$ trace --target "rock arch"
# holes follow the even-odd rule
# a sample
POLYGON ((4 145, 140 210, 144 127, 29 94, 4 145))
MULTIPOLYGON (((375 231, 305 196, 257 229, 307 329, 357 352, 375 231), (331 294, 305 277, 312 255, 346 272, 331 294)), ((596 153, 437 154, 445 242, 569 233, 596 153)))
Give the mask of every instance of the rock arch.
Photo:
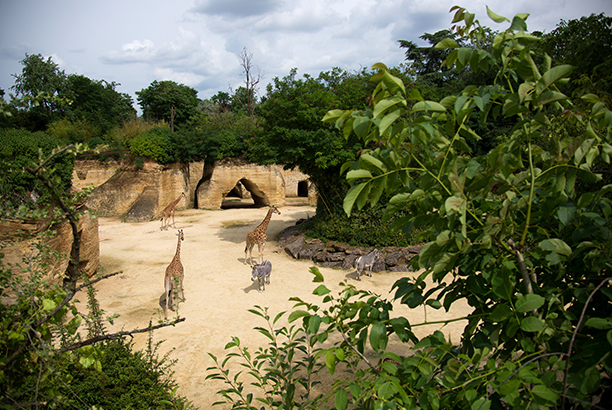
POLYGON ((229 160, 225 160, 214 164, 204 176, 197 189, 196 195, 198 208, 213 209, 220 209, 224 198, 234 190, 239 183, 249 192, 256 206, 285 206, 285 182, 281 168, 276 165, 258 165, 229 160))

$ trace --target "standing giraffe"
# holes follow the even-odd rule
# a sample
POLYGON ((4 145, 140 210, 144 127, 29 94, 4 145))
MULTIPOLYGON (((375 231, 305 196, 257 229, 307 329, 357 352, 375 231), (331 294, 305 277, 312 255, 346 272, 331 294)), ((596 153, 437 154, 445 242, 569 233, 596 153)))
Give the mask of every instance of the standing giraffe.
POLYGON ((184 235, 183 230, 178 230, 177 234, 178 238, 177 250, 173 259, 166 269, 164 281, 165 295, 165 299, 164 320, 166 320, 168 308, 174 311, 174 288, 178 285, 177 296, 180 292, 180 300, 185 301, 186 299, 183 290, 184 269, 180 259, 180 255, 181 243, 184 239, 184 235))
POLYGON ((183 191, 180 196, 174 201, 173 201, 167 206, 163 209, 162 213, 163 215, 161 221, 161 226, 160 230, 168 230, 169 220, 170 216, 172 216, 172 224, 174 228, 175 226, 174 214, 176 207, 180 200, 186 196, 183 191), (165 222, 165 227, 163 226, 165 222))
POLYGON ((263 256, 265 245, 267 238, 265 233, 267 229, 270 220, 273 213, 281 214, 275 206, 271 206, 266 216, 262 222, 258 227, 253 230, 248 232, 246 240, 245 253, 245 264, 247 259, 247 253, 249 253, 249 264, 252 265, 252 250, 255 244, 259 245, 258 246, 260 257, 260 263, 263 262, 263 256))

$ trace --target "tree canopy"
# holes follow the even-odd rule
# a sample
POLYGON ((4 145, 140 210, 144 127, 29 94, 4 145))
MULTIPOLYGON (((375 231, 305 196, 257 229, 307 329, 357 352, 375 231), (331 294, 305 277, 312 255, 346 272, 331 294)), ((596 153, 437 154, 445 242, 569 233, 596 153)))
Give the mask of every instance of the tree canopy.
POLYGON ((154 80, 149 87, 136 92, 138 101, 143 113, 144 118, 158 120, 163 120, 172 125, 180 126, 186 123, 192 116, 196 114, 198 105, 197 90, 182 84, 177 84, 176 82, 168 80, 160 81, 154 80))

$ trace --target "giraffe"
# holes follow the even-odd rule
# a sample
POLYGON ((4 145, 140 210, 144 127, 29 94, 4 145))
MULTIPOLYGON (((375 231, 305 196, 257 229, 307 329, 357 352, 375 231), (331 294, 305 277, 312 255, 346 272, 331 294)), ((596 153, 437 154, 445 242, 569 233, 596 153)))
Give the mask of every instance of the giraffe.
POLYGON ((186 299, 183 290, 184 269, 180 259, 180 255, 181 243, 184 239, 184 235, 183 230, 178 230, 177 236, 178 236, 177 250, 173 259, 166 269, 164 281, 165 295, 165 299, 164 320, 166 320, 168 308, 174 311, 174 289, 178 284, 177 295, 180 293, 180 300, 185 301, 186 299))
POLYGON ((272 215, 274 213, 281 215, 279 210, 275 206, 271 206, 266 216, 260 225, 253 230, 248 232, 246 240, 245 253, 245 264, 247 259, 247 253, 249 253, 249 264, 252 265, 252 250, 255 244, 257 244, 260 256, 260 262, 263 262, 263 256, 265 245, 267 238, 265 233, 272 215))
POLYGON ((180 200, 186 196, 183 191, 180 196, 174 201, 173 201, 163 209, 162 213, 163 215, 161 221, 161 226, 160 230, 168 230, 169 220, 171 215, 173 223, 172 224, 174 228, 175 226, 174 213, 177 205, 180 201, 180 200), (165 223, 165 228, 164 226, 165 223))

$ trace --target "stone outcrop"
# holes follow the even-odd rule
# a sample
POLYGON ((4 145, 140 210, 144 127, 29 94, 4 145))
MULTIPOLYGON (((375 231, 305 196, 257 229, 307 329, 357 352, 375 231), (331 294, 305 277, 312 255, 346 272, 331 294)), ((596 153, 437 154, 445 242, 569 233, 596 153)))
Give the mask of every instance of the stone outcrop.
MULTIPOLYGON (((295 227, 291 227, 282 232, 279 239, 279 245, 291 256, 296 259, 311 260, 321 266, 335 268, 352 269, 355 259, 372 251, 375 248, 353 247, 348 244, 330 241, 324 244, 320 239, 306 239, 302 231, 295 227)), ((406 272, 410 270, 409 261, 420 252, 422 246, 411 246, 409 247, 386 247, 382 249, 383 258, 378 260, 374 265, 372 271, 377 272, 385 271, 406 272)))
POLYGON ((256 206, 282 206, 286 204, 287 188, 285 175, 291 176, 291 186, 297 197, 298 191, 298 182, 307 181, 307 176, 298 172, 283 171, 282 167, 275 165, 262 166, 233 159, 226 159, 218 162, 206 169, 203 179, 197 190, 197 200, 198 208, 211 209, 217 209, 221 208, 223 200, 238 184, 248 191, 256 206))
POLYGON ((146 160, 142 168, 138 168, 131 164, 122 164, 120 168, 115 171, 112 177, 95 189, 87 201, 87 205, 101 216, 107 217, 122 215, 126 222, 134 222, 147 221, 160 216, 163 208, 178 197, 183 191, 188 196, 178 204, 177 209, 193 207, 195 187, 202 177, 204 166, 203 162, 193 162, 186 164, 176 164, 163 165, 151 160, 146 160))
POLYGON ((77 161, 73 173, 73 186, 77 189, 92 186, 96 188, 88 199, 87 205, 103 217, 122 216, 124 221, 129 222, 147 221, 161 216, 161 210, 183 192, 187 195, 186 199, 179 203, 178 208, 220 209, 225 197, 234 195, 243 198, 252 198, 256 206, 284 205, 286 196, 308 196, 310 205, 316 205, 316 191, 306 175, 296 170, 284 170, 281 166, 275 165, 261 166, 234 159, 226 159, 210 164, 199 162, 163 165, 151 160, 145 160, 143 167, 136 167, 133 162, 110 161, 102 162, 95 160, 77 161))
MULTIPOLYGON (((19 275, 21 270, 17 265, 24 267, 24 259, 39 263, 43 262, 49 264, 48 277, 53 283, 60 283, 68 266, 68 257, 71 253, 73 241, 72 229, 68 221, 53 225, 47 220, 42 221, 10 221, 0 224, 0 242, 4 247, 3 251, 4 255, 3 262, 6 267, 10 267, 14 274, 19 275), (41 238, 43 244, 48 246, 50 251, 65 255, 57 260, 51 258, 41 261, 37 260, 38 251, 37 244, 41 238), (52 236, 44 236, 40 233, 52 231, 57 233, 52 236), (22 240, 17 240, 18 236, 22 240)), ((77 224, 80 241, 80 262, 79 267, 80 271, 90 277, 97 273, 99 266, 99 250, 98 219, 87 213, 81 216, 77 224)))

